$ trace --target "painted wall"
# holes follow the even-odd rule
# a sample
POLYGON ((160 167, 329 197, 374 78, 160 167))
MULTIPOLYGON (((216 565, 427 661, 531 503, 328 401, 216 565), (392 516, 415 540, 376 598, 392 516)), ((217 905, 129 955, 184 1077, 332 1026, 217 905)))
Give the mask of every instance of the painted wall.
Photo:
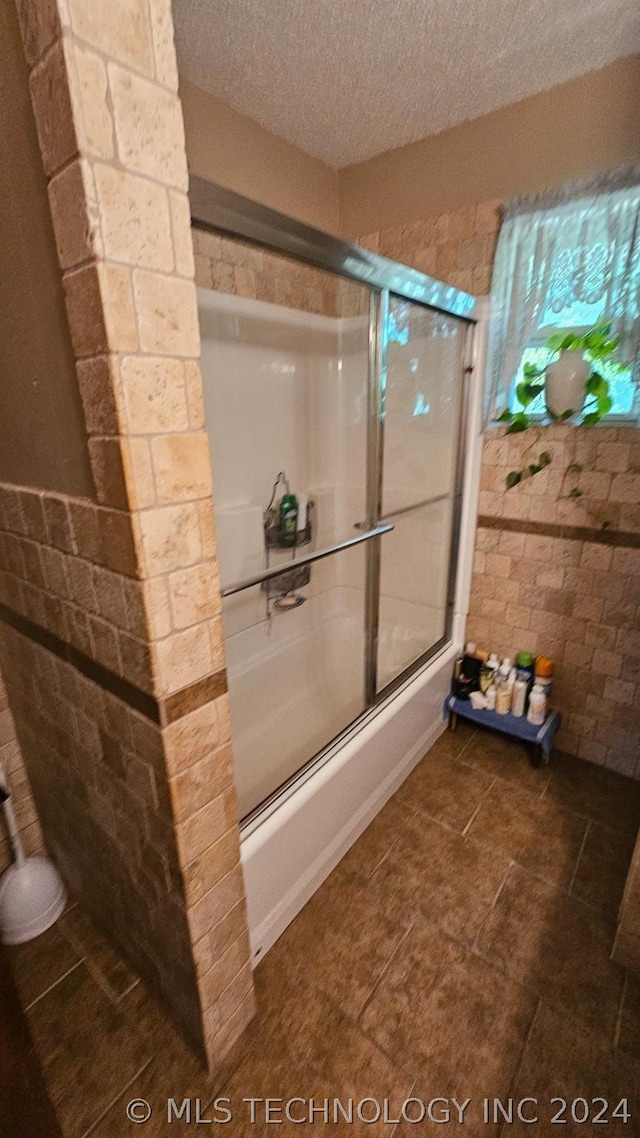
POLYGON ((338 173, 319 160, 310 156, 184 78, 180 87, 185 126, 187 153, 190 171, 270 207, 331 233, 337 233, 339 228, 338 173))
POLYGON ((352 239, 363 233, 412 222, 463 206, 494 198, 506 198, 532 192, 640 160, 640 55, 635 55, 474 120, 340 171, 340 223, 342 235, 352 239))
POLYGON ((2 410, 0 414, 0 480, 95 498, 88 456, 85 431, 49 207, 46 184, 29 93, 28 76, 13 2, 0 5, 0 136, 3 140, 3 159, 0 165, 0 195, 3 205, 0 215, 0 292, 0 373, 2 377, 2 410))

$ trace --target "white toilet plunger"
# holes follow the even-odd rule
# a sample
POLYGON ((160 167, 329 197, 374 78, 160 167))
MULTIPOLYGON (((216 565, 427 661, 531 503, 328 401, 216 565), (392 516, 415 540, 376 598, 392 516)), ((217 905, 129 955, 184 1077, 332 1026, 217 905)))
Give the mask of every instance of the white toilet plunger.
POLYGON ((0 796, 14 855, 14 863, 0 876, 0 938, 4 944, 19 944, 35 938, 51 926, 63 912, 66 902, 66 893, 58 871, 50 860, 39 856, 26 857, 22 846, 3 770, 0 765, 0 796))

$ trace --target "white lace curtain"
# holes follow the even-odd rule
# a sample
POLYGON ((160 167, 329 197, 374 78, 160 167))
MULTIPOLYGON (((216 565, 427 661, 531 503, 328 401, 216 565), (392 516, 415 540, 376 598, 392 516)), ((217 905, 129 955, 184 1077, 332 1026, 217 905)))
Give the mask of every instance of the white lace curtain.
POLYGON ((613 322, 614 330, 621 335, 620 357, 630 364, 636 384, 640 384, 640 167, 604 175, 590 182, 505 204, 493 275, 484 412, 485 427, 507 407, 510 390, 524 352, 549 310, 558 315, 558 324, 562 326, 561 312, 577 300, 590 304, 601 302, 601 313, 613 322))

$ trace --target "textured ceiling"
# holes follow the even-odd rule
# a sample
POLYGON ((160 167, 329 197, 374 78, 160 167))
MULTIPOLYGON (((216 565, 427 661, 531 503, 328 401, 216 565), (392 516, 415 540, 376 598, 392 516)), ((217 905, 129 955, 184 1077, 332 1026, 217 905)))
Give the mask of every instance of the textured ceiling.
POLYGON ((640 5, 637 0, 173 0, 180 73, 295 145, 335 167, 347 165, 445 129, 602 66, 640 49, 640 5))

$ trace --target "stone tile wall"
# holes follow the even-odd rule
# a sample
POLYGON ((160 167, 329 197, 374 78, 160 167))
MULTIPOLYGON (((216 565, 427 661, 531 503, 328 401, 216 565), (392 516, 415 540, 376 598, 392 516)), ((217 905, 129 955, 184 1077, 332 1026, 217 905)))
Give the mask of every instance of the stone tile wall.
POLYGON ((213 234, 194 228, 193 237, 196 282, 198 286, 229 294, 265 301, 320 315, 339 316, 339 278, 315 268, 240 241, 213 234))
MULTIPOLYGON (((501 428, 492 428, 485 436, 473 581, 468 628, 469 637, 502 654, 512 654, 520 648, 553 655, 557 663, 553 699, 564 715, 558 745, 568 752, 640 778, 640 436, 636 428, 599 427, 590 432, 569 427, 546 428, 538 448, 552 452, 552 464, 545 472, 507 492, 504 484, 508 470, 522 468, 531 439, 529 433, 507 438, 501 428), (563 470, 573 460, 585 466, 579 482, 583 497, 567 499, 570 484, 561 485, 563 470)), ((499 202, 492 200, 361 237, 359 243, 477 295, 488 293, 499 225, 499 202)))
POLYGON ((204 432, 198 330, 183 131, 169 0, 121 0, 105 6, 82 0, 17 0, 36 123, 44 164, 95 486, 95 502, 6 484, 0 488, 0 599, 2 664, 17 731, 49 849, 93 916, 170 1009, 183 1031, 212 1064, 225 1052, 254 1011, 231 753, 207 436, 204 432))

